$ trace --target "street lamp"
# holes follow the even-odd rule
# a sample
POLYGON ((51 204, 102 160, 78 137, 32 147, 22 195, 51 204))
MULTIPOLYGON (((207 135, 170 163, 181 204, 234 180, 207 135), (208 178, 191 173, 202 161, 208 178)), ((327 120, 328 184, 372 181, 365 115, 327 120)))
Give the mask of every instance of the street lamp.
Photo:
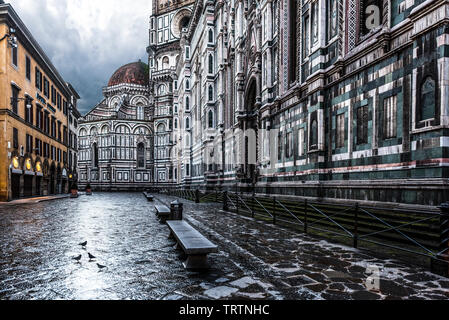
POLYGON ((17 38, 15 35, 16 31, 15 29, 11 27, 9 30, 9 33, 4 35, 3 38, 0 39, 0 42, 7 38, 8 38, 8 46, 12 48, 16 48, 18 47, 17 42, 17 38))
POLYGON ((32 107, 31 102, 30 104, 31 99, 29 97, 21 98, 18 97, 18 98, 11 97, 11 104, 17 103, 19 101, 25 101, 27 102, 26 107, 27 109, 31 109, 32 107))

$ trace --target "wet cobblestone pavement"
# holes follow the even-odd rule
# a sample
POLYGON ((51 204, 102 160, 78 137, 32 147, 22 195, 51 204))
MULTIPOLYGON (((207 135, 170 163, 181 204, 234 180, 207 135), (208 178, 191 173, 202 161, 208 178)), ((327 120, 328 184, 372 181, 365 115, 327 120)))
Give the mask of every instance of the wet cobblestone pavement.
POLYGON ((185 219, 219 246, 219 253, 210 255, 211 270, 202 273, 185 271, 182 265, 182 253, 174 248, 175 241, 168 239, 168 228, 157 221, 153 212, 155 204, 161 201, 167 204, 176 198, 158 195, 156 203, 149 203, 140 193, 98 193, 90 197, 84 196, 78 199, 68 199, 34 204, 0 207, 0 299, 164 299, 168 300, 187 299, 433 299, 449 299, 449 280, 432 274, 426 270, 396 261, 373 258, 364 252, 320 240, 282 228, 223 211, 215 204, 195 204, 185 200, 185 219), (375 266, 380 269, 380 291, 369 291, 365 285, 369 274, 367 269, 375 266), (78 244, 85 241, 89 241, 85 249, 78 244), (88 252, 97 258, 89 261, 88 252), (79 264, 72 258, 81 255, 79 264), (100 270, 97 263, 107 267, 100 270))

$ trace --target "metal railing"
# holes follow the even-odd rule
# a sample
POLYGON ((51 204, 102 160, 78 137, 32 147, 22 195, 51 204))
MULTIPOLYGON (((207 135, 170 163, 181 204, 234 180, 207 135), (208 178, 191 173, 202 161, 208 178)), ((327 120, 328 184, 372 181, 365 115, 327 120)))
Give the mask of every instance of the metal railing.
POLYGON ((449 206, 441 208, 440 212, 361 206, 357 203, 350 205, 345 205, 334 203, 313 202, 309 200, 298 200, 282 199, 275 197, 259 197, 231 192, 221 192, 217 190, 206 192, 202 192, 198 190, 174 189, 166 189, 166 194, 197 202, 214 202, 223 203, 223 210, 250 216, 280 225, 291 226, 306 233, 313 231, 351 240, 353 247, 372 245, 384 247, 430 258, 432 265, 436 262, 448 265, 445 269, 449 272, 449 206))

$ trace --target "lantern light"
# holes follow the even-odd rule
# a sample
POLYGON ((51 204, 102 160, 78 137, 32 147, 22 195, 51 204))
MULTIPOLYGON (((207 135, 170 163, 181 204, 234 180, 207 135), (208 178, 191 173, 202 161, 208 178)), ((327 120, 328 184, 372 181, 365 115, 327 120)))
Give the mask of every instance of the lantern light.
POLYGON ((18 169, 19 167, 19 161, 18 157, 14 157, 12 162, 14 169, 18 169))

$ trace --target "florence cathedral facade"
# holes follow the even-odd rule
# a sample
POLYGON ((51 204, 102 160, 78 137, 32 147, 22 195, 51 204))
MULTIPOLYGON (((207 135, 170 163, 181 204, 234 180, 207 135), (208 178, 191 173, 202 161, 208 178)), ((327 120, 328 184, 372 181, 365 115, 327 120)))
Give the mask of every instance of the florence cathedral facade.
POLYGON ((103 88, 104 99, 80 120, 78 131, 79 152, 78 157, 78 176, 81 189, 89 183, 96 190, 118 191, 123 190, 130 190, 142 188, 152 182, 153 160, 152 150, 153 146, 153 128, 151 124, 152 112, 150 105, 148 85, 148 68, 146 64, 140 61, 122 66, 113 74, 108 83, 107 87, 103 88))
POLYGON ((83 119, 79 131, 80 150, 79 169, 81 180, 117 189, 156 186, 180 186, 193 189, 228 190, 325 199, 436 205, 446 201, 449 154, 449 50, 449 2, 445 0, 198 0, 154 0, 150 21, 148 79, 136 80, 145 74, 145 66, 136 77, 119 77, 104 89, 105 100, 83 119))

